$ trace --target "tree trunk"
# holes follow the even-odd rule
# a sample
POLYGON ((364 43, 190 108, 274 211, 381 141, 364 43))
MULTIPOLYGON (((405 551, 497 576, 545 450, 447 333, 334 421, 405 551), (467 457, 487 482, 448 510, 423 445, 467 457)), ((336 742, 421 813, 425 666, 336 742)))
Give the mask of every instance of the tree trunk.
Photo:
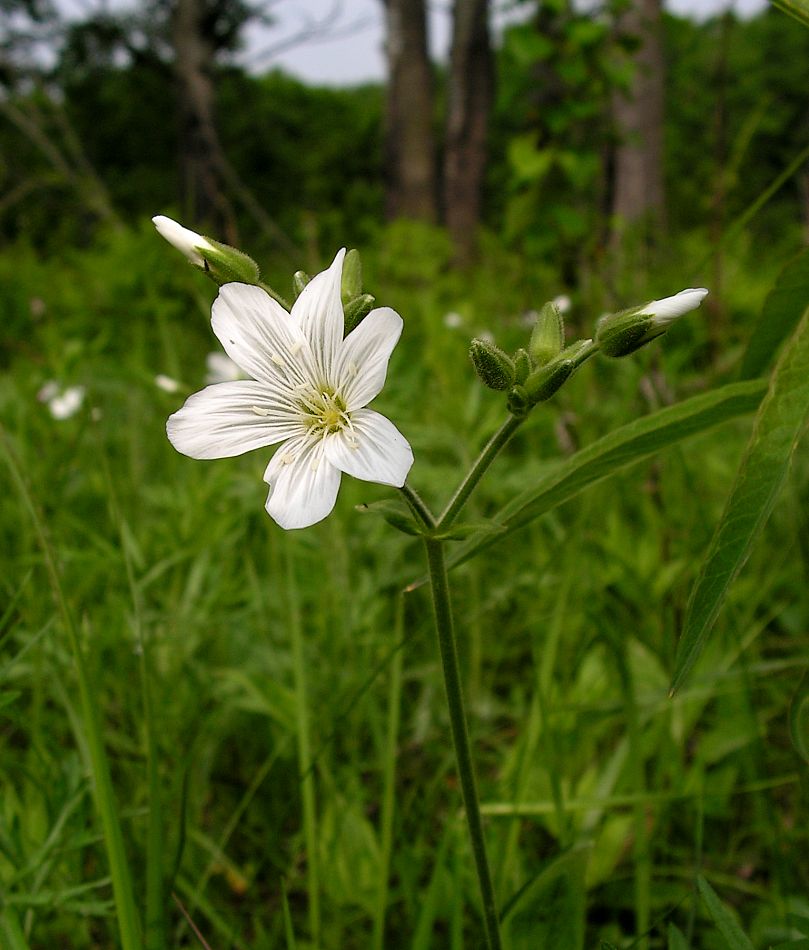
POLYGON ((386 51, 388 66, 385 142, 386 190, 386 215, 388 219, 406 217, 435 222, 437 192, 435 152, 432 124, 433 99, 432 74, 427 49, 426 13, 424 0, 383 0, 386 10, 387 32, 386 51))
POLYGON ((214 120, 214 92, 212 73, 215 50, 214 42, 205 33, 203 4, 198 0, 175 0, 172 18, 172 38, 175 54, 175 70, 178 86, 180 137, 180 156, 184 209, 187 221, 196 226, 206 226, 213 235, 222 235, 225 240, 233 240, 234 225, 232 211, 221 189, 221 174, 226 162, 214 120))
POLYGON ((451 57, 448 85, 448 101, 444 169, 444 207, 446 223, 455 244, 457 261, 467 265, 475 255, 477 230, 480 222, 482 185, 485 172, 488 124, 494 89, 494 66, 488 24, 488 0, 455 0, 451 57))
POLYGON ((632 56, 634 71, 629 89, 615 94, 613 101, 613 115, 618 141, 615 157, 612 211, 614 217, 613 238, 619 237, 626 226, 637 226, 645 243, 653 243, 665 221, 665 203, 663 173, 664 68, 661 37, 661 0, 632 0, 631 5, 621 17, 618 24, 619 35, 633 39, 639 45, 632 56))

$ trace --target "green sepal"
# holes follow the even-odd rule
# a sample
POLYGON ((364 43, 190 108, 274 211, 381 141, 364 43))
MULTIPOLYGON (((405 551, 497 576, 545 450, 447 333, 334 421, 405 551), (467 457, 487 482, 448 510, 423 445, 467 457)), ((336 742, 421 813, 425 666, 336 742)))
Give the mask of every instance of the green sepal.
POLYGON ((510 391, 507 398, 507 410, 517 418, 525 416, 531 407, 525 388, 521 385, 515 385, 510 391))
POLYGON ((538 366, 543 366, 557 357, 561 352, 564 346, 564 321, 561 312, 556 304, 552 301, 545 304, 540 311, 530 339, 528 349, 532 358, 538 366))
POLYGON ((515 374, 515 382, 518 384, 523 384, 533 368, 531 359, 527 351, 523 348, 519 348, 515 353, 513 359, 515 374))
POLYGON ((341 290, 341 298, 344 305, 362 294, 362 269, 359 251, 355 249, 350 249, 345 256, 343 264, 341 290))
POLYGON ((296 300, 307 284, 311 281, 311 277, 305 272, 299 269, 293 276, 293 289, 294 297, 296 300))
POLYGON ((258 264, 244 252, 232 247, 210 239, 206 239, 211 247, 196 248, 203 260, 203 270, 219 285, 231 282, 240 282, 254 285, 260 283, 260 270, 258 264))
POLYGON ((493 343, 479 339, 472 339, 470 346, 469 354, 478 376, 485 385, 492 390, 501 391, 509 389, 515 383, 515 368, 512 359, 502 350, 493 343))
POLYGON ((637 312, 639 307, 602 317, 596 325, 595 339, 602 353, 610 358, 620 358, 631 354, 666 332, 666 328, 656 324, 653 316, 637 312))
POLYGON ((367 504, 356 505, 356 510, 363 513, 369 513, 381 515, 385 521, 404 533, 413 536, 423 536, 426 530, 413 519, 406 506, 395 501, 384 500, 367 504))
POLYGON ((357 326, 368 314, 373 308, 375 301, 375 297, 369 294, 362 294, 344 305, 344 317, 345 333, 347 334, 357 326))

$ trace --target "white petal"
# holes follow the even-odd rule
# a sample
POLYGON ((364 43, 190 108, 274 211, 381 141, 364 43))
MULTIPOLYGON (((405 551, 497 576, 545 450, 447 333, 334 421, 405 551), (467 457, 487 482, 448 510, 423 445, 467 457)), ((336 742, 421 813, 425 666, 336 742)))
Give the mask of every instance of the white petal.
POLYGON ((413 454, 409 443, 393 424, 384 416, 370 409, 361 409, 352 413, 351 419, 354 432, 344 431, 328 437, 325 441, 326 458, 345 473, 360 479, 398 487, 402 486, 413 463, 413 454))
POLYGON ((190 396, 182 408, 167 419, 167 435, 173 446, 182 453, 196 459, 206 459, 232 457, 254 449, 277 443, 300 433, 302 428, 299 415, 275 399, 273 393, 262 383, 251 381, 235 381, 212 385, 190 396), (255 405, 262 414, 253 411, 255 405))
POLYGON ((332 465, 324 455, 324 442, 305 435, 288 441, 277 450, 266 469, 263 479, 271 486, 265 508, 270 515, 282 528, 291 529, 307 527, 320 521, 328 515, 334 507, 341 479, 340 471, 332 465))
POLYGON ((335 369, 335 385, 345 401, 349 411, 366 406, 381 390, 385 381, 389 358, 401 334, 403 321, 395 311, 387 307, 373 310, 365 318, 343 341, 335 369))
POLYGON ((311 382, 313 371, 310 350, 303 334, 289 314, 261 288, 243 283, 229 283, 222 286, 212 308, 212 327, 228 355, 240 368, 254 379, 270 383, 281 389, 291 390, 296 384, 311 382))
POLYGON ((652 301, 643 307, 640 313, 653 316, 656 325, 666 325, 688 312, 698 307, 708 292, 706 288, 690 288, 669 297, 652 301))
POLYGON ((151 218, 160 235, 188 258, 191 262, 200 267, 204 267, 204 261, 199 251, 200 249, 209 250, 213 249, 209 241, 201 235, 184 227, 169 217, 160 215, 151 218))
POLYGON ((316 275, 305 287, 293 305, 291 315, 308 340, 321 373, 328 377, 343 337, 344 327, 344 316, 341 299, 342 266, 345 253, 344 247, 337 254, 329 269, 316 275))

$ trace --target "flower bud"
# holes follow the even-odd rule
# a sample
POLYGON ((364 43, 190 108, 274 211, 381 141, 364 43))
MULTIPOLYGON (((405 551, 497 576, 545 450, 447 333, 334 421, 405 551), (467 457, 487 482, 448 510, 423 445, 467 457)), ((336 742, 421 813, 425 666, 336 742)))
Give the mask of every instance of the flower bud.
POLYGON ((525 349, 519 348, 515 353, 513 358, 515 373, 515 380, 518 385, 524 383, 532 368, 532 365, 530 357, 525 349))
POLYGON ((375 302, 375 297, 369 294, 362 294, 344 305, 344 322, 346 335, 358 325, 372 309, 375 302))
POLYGON ((362 272, 360 254, 356 249, 351 249, 346 254, 343 263, 341 293, 342 301, 344 305, 362 294, 362 272))
POLYGON ((515 371, 514 364, 510 357, 493 343, 479 339, 472 339, 469 353, 479 378, 488 388, 501 391, 506 390, 514 384, 515 378, 515 371))
POLYGON ((561 352, 564 345, 564 321, 560 310, 555 302, 551 301, 544 305, 538 315, 536 324, 532 332, 528 349, 533 360, 540 366, 547 364, 561 352))
POLYGON ((525 383, 525 391, 531 406, 548 399, 555 394, 573 373, 577 365, 575 360, 559 358, 537 370, 529 376, 525 383))
POLYGON ((597 324, 595 337, 601 351, 609 357, 621 357, 631 354, 665 332, 673 321, 701 304, 708 291, 703 288, 685 290, 670 297, 652 301, 644 305, 602 317, 597 324))
POLYGON ((237 249, 205 237, 182 226, 177 222, 165 216, 155 216, 152 220, 161 236, 176 248, 194 265, 207 273, 220 285, 233 281, 251 284, 259 283, 259 267, 250 257, 237 249))
POLYGON ((299 270, 293 276, 293 292, 296 300, 307 284, 310 282, 311 278, 306 272, 299 270))

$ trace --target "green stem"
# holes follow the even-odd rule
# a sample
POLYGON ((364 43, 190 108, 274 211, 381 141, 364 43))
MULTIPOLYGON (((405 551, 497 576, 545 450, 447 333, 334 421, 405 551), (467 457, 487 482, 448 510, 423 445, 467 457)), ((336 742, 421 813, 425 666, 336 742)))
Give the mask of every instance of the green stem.
POLYGON ((315 950, 320 947, 321 931, 319 878, 319 864, 314 772, 309 767, 312 760, 311 752, 305 654, 300 604, 295 571, 294 542, 287 543, 287 580, 295 689, 296 722, 298 761, 301 779, 303 819, 307 858, 308 915, 311 939, 315 950))
POLYGON ((412 487, 405 483, 400 489, 411 510, 416 518, 423 527, 432 528, 435 526, 435 520, 430 510, 412 487))
POLYGON ((452 524, 483 475, 516 430, 522 423, 525 417, 518 417, 511 415, 504 423, 497 432, 493 435, 456 491, 438 520, 437 526, 443 528, 447 527, 452 524))
POLYGON ((454 748, 466 815, 481 895, 488 950, 501 950, 502 946, 492 878, 486 851, 478 794, 472 760, 463 699, 443 544, 440 540, 424 537, 432 591, 437 636, 441 658, 454 748))

